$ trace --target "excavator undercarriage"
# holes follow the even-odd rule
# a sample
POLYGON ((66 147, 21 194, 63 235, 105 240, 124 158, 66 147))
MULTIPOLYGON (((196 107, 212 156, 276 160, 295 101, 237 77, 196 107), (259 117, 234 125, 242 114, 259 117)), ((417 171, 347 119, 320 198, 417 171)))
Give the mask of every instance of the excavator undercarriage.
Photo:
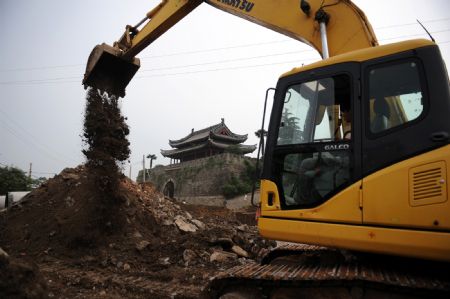
POLYGON ((232 268, 220 274, 211 281, 204 292, 204 298, 220 298, 224 299, 237 298, 361 298, 448 298, 450 294, 450 275, 447 264, 413 259, 350 252, 310 245, 287 243, 278 247, 266 256, 261 264, 246 264, 232 268))

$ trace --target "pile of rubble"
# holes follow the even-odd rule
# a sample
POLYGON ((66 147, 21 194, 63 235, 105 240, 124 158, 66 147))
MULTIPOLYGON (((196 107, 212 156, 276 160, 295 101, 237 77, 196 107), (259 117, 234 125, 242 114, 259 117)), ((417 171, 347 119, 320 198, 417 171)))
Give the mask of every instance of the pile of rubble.
POLYGON ((105 220, 99 216, 109 212, 103 205, 98 205, 95 196, 95 184, 90 181, 84 167, 74 169, 67 169, 28 195, 20 204, 0 215, 0 246, 13 257, 29 257, 35 260, 47 282, 50 296, 62 297, 119 298, 148 298, 149 294, 159 298, 196 298, 209 279, 220 271, 238 265, 253 262, 261 257, 275 244, 258 236, 256 227, 240 223, 233 212, 224 208, 197 206, 187 206, 165 198, 150 185, 138 185, 123 177, 119 189, 121 204, 114 208, 107 223, 100 223, 105 220))
POLYGON ((46 284, 36 265, 35 264, 10 257, 4 250, 0 248, 0 294, 1 298, 45 298, 47 293, 46 284))

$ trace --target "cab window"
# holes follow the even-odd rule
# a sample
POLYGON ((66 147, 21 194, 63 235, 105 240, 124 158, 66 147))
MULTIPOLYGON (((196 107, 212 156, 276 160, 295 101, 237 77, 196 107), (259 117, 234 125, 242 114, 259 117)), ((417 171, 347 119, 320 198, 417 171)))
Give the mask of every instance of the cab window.
POLYGON ((371 68, 368 75, 369 83, 369 125, 370 133, 377 134, 408 123, 420 117, 424 111, 424 106, 423 93, 420 82, 419 71, 419 64, 415 61, 410 61, 397 64, 371 68))
POLYGON ((350 85, 350 81, 348 75, 340 75, 326 78, 293 85, 286 91, 285 96, 283 109, 279 128, 277 144, 282 145, 334 141, 338 141, 346 138, 351 139, 350 85))

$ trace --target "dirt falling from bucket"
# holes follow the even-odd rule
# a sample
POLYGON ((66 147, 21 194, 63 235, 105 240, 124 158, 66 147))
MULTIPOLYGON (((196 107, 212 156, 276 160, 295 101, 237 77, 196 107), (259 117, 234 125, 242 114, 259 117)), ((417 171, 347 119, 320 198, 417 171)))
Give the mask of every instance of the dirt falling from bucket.
POLYGON ((111 219, 104 219, 107 223, 114 218, 114 207, 119 205, 121 201, 121 197, 119 193, 119 182, 122 175, 120 172, 120 165, 130 156, 129 142, 127 138, 129 134, 129 129, 121 113, 119 105, 119 97, 102 92, 94 88, 89 88, 87 93, 83 133, 82 137, 86 147, 83 152, 87 159, 86 165, 90 179, 94 182, 98 189, 98 198, 100 202, 101 213, 111 219))

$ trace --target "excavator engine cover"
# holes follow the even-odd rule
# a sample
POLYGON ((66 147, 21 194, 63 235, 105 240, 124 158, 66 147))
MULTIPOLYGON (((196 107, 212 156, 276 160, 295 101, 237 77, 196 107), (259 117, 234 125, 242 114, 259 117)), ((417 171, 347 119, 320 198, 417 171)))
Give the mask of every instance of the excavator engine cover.
POLYGON ((91 87, 122 97, 125 97, 125 88, 138 70, 140 66, 140 62, 138 58, 124 59, 126 58, 121 57, 122 52, 118 49, 103 43, 103 44, 95 46, 90 55, 87 63, 86 70, 83 81, 84 88, 91 87))

